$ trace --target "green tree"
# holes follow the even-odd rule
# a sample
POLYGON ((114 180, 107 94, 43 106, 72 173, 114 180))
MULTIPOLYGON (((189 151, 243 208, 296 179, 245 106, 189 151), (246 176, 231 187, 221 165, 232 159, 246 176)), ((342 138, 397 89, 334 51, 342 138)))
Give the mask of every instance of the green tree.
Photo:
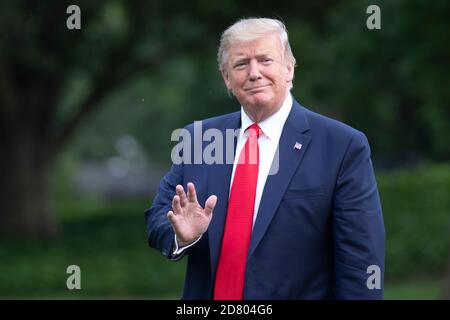
POLYGON ((81 2, 81 30, 67 30, 66 25, 68 1, 47 1, 43 3, 12 1, 0 5, 0 123, 0 173, 0 200, 3 205, 0 215, 0 234, 20 234, 51 237, 58 234, 59 228, 49 201, 49 173, 56 159, 74 135, 80 124, 102 105, 102 101, 112 93, 135 79, 141 74, 154 72, 179 52, 201 52, 202 33, 207 32, 207 28, 165 2, 129 2, 107 1, 99 3, 81 2), (77 96, 67 99, 77 79, 81 79, 82 85, 77 96))
POLYGON ((322 45, 323 55, 323 77, 316 81, 316 87, 324 94, 320 99, 327 105, 332 107, 344 121, 364 129, 371 141, 374 151, 378 154, 403 156, 409 154, 439 161, 450 159, 450 149, 447 142, 450 132, 450 109, 447 105, 450 98, 450 81, 445 70, 450 70, 450 44, 446 39, 450 24, 448 17, 450 5, 447 1, 398 0, 377 2, 381 9, 381 30, 367 30, 366 25, 366 8, 373 2, 369 1, 343 1, 330 16, 327 26, 328 31, 322 45))

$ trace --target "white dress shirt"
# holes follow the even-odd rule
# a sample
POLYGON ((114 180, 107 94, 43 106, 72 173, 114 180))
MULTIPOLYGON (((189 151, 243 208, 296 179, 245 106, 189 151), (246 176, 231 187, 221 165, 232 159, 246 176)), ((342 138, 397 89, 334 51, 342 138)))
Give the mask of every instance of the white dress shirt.
MULTIPOLYGON (((258 139, 259 151, 259 167, 258 176, 255 199, 253 221, 253 227, 256 220, 260 202, 266 181, 277 149, 284 125, 292 107, 292 97, 289 92, 280 109, 272 115, 258 124, 262 132, 258 139)), ((249 136, 249 132, 245 130, 254 123, 241 106, 241 129, 238 137, 233 168, 230 184, 230 190, 231 190, 237 163, 241 152, 249 136)), ((179 254, 200 240, 201 236, 194 242, 179 249, 177 240, 175 235, 175 249, 173 253, 175 255, 179 254)))

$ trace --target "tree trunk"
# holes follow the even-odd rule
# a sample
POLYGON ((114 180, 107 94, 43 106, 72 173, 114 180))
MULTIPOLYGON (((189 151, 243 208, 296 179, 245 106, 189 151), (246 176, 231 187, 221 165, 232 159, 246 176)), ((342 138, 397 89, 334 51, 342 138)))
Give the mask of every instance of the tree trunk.
POLYGON ((49 162, 48 149, 44 142, 35 136, 31 130, 19 132, 11 135, 2 141, 0 152, 0 198, 2 210, 0 212, 0 236, 39 238, 54 238, 61 232, 50 205, 49 194, 49 175, 51 163, 49 162))

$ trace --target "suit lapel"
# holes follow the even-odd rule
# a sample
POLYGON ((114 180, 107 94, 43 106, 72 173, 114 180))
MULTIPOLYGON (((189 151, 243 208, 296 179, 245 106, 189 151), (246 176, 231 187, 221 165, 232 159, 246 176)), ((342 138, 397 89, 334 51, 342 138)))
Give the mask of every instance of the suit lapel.
MULTIPOLYGON (((227 163, 226 137, 226 129, 239 129, 241 123, 240 112, 233 113, 231 118, 221 129, 224 139, 223 152, 224 160, 224 164, 213 164, 208 166, 208 196, 212 195, 216 195, 218 199, 216 206, 214 209, 212 219, 208 228, 208 235, 210 252, 211 274, 211 286, 214 282, 216 268, 220 254, 221 244, 226 218, 227 209, 229 194, 230 183, 233 166, 234 157, 232 157, 231 163, 227 163)), ((237 138, 234 138, 232 150, 234 151, 236 147, 237 138)))
POLYGON ((312 137, 303 133, 310 129, 305 115, 306 114, 294 100, 291 111, 284 126, 278 147, 279 157, 279 165, 277 174, 269 175, 266 181, 252 234, 249 252, 249 258, 258 245, 266 231, 290 182, 292 177, 302 160, 312 137))

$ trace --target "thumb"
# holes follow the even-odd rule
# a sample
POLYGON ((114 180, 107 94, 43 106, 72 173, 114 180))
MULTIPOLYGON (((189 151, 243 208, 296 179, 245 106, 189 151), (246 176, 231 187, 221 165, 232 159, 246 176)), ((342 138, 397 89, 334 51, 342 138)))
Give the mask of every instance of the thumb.
POLYGON ((176 226, 178 223, 178 218, 174 213, 173 211, 168 211, 167 216, 168 219, 173 227, 176 228, 176 226))
POLYGON ((216 205, 217 201, 217 196, 213 195, 206 200, 205 205, 205 209, 204 209, 207 216, 211 216, 213 210, 216 205))

